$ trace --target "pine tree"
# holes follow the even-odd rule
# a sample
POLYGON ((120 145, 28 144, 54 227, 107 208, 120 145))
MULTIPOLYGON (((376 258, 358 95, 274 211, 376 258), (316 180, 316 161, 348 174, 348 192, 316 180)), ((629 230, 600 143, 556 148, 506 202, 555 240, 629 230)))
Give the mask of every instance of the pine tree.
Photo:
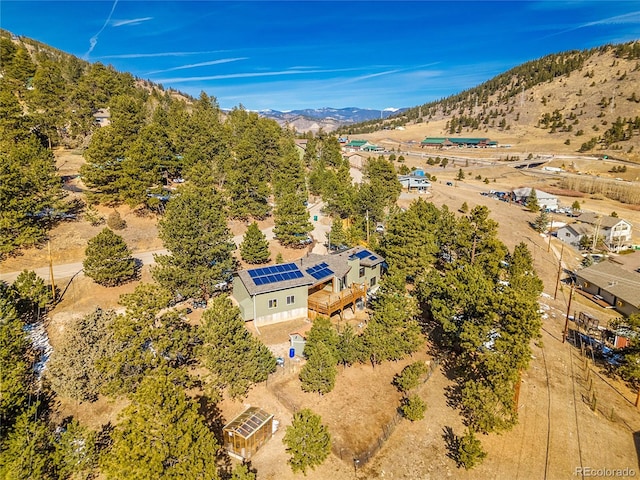
POLYGON ((20 247, 38 244, 43 240, 52 220, 46 213, 66 208, 63 200, 65 195, 60 178, 57 174, 53 153, 45 149, 35 135, 31 134, 17 142, 0 142, 0 153, 3 159, 0 163, 0 257, 10 254, 20 247))
POLYGON ((342 219, 338 218, 333 218, 331 229, 327 237, 328 245, 330 250, 335 249, 339 249, 350 246, 347 237, 346 233, 344 229, 342 219))
POLYGON ((111 359, 120 349, 121 345, 115 340, 111 328, 116 316, 113 311, 104 311, 98 308, 93 312, 83 317, 73 324, 67 326, 64 338, 60 345, 55 348, 49 360, 45 374, 49 381, 53 390, 60 396, 80 401, 92 401, 96 400, 101 388, 110 381, 109 375, 100 368, 100 363, 111 359))
POLYGON ((270 255, 269 243, 264 234, 260 231, 256 222, 252 222, 249 226, 244 236, 243 241, 240 246, 241 257, 246 262, 252 264, 268 263, 270 255))
POLYGON ((424 413, 427 407, 425 402, 417 394, 404 398, 401 406, 401 410, 404 417, 413 422, 420 420, 424 418, 424 413))
POLYGON ((269 349, 257 339, 253 337, 245 327, 238 308, 233 305, 227 296, 222 295, 215 298, 202 316, 203 323, 200 332, 203 343, 201 350, 201 357, 204 364, 211 372, 213 386, 220 389, 227 388, 230 396, 234 398, 245 397, 252 385, 266 380, 269 374, 276 370, 276 361, 269 349))
POLYGON ((85 253, 85 259, 83 263, 83 267, 85 275, 92 279, 97 283, 106 286, 113 286, 121 284, 134 278, 137 274, 135 261, 123 238, 114 233, 108 228, 104 228, 101 233, 89 240, 85 253))
MULTIPOLYGON (((322 341, 318 341, 308 354, 308 360, 300 371, 299 378, 301 382, 302 389, 307 392, 316 392, 322 395, 326 394, 332 391, 334 387, 337 373, 337 360, 331 348, 326 345, 322 341)), ((305 353, 307 349, 305 345, 305 353)))
POLYGON ((234 267, 234 260, 231 254, 232 237, 227 227, 223 200, 220 194, 207 189, 203 189, 187 185, 179 189, 179 194, 168 203, 164 218, 159 221, 159 235, 171 255, 156 256, 157 266, 151 271, 155 280, 178 296, 203 298, 208 299, 216 289, 216 285, 227 280, 234 267))
POLYGON ((290 247, 299 248, 304 247, 307 243, 308 234, 314 229, 309 220, 309 213, 300 197, 293 194, 287 194, 278 199, 274 216, 275 225, 273 230, 276 237, 282 245, 290 247))
POLYGON ((0 478, 7 480, 25 480, 57 478, 53 467, 51 435, 38 403, 27 408, 17 419, 14 428, 3 441, 2 450, 0 457, 0 478))
POLYGON ((313 469, 324 462, 329 455, 331 450, 331 438, 326 426, 322 425, 321 417, 315 414, 310 409, 302 409, 294 414, 293 420, 291 425, 287 427, 283 442, 286 446, 286 451, 291 455, 288 461, 294 473, 299 472, 306 474, 307 469, 313 469))
POLYGON ((215 480, 219 479, 215 461, 219 447, 215 436, 198 412, 197 404, 186 396, 182 388, 173 384, 169 377, 160 374, 145 378, 137 391, 132 397, 131 404, 121 413, 121 420, 112 435, 113 444, 103 457, 102 470, 108 479, 129 480, 182 479, 189 480, 202 479, 215 480))
POLYGON ((540 210, 539 214, 534 220, 534 228, 537 232, 542 233, 547 231, 549 226, 550 218, 548 213, 544 210, 540 210))
POLYGON ((526 205, 528 210, 532 212, 537 212, 541 209, 540 208, 538 201, 537 196, 535 189, 531 188, 530 192, 526 200, 526 205))
POLYGON ((459 466, 463 467, 467 470, 471 469, 479 464, 483 461, 487 454, 482 448, 481 442, 476 438, 474 432, 470 429, 468 429, 464 436, 457 439, 457 459, 459 466))
POLYGON ((0 439, 12 425, 18 416, 27 405, 30 384, 32 377, 31 364, 28 357, 29 349, 29 344, 23 330, 23 323, 18 314, 7 287, 0 284, 0 335, 0 391, 0 435, 0 439))

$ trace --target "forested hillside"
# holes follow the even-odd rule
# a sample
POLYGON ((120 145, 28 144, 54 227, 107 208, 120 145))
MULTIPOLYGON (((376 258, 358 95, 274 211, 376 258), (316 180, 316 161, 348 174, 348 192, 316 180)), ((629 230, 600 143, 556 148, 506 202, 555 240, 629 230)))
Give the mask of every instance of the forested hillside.
POLYGON ((412 124, 427 124, 441 121, 443 125, 439 135, 476 136, 492 136, 499 132, 511 132, 517 134, 546 136, 575 146, 576 151, 601 151, 630 159, 636 158, 640 144, 640 53, 640 41, 617 45, 608 45, 588 50, 557 53, 524 63, 477 86, 446 98, 411 108, 386 120, 377 120, 341 128, 340 132, 350 134, 365 133, 412 124))

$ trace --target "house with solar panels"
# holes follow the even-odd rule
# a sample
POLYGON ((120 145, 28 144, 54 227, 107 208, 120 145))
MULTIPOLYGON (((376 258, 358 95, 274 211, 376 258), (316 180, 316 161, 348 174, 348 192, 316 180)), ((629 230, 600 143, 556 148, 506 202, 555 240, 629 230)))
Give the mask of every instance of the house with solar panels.
POLYGON ((329 316, 342 313, 347 307, 355 311, 357 300, 364 302, 368 291, 377 288, 384 263, 384 258, 362 247, 356 247, 337 254, 323 255, 311 253, 294 262, 238 271, 233 278, 233 297, 240 309, 242 317, 245 321, 253 321, 257 325, 266 325, 301 318, 314 318, 318 315, 329 316))

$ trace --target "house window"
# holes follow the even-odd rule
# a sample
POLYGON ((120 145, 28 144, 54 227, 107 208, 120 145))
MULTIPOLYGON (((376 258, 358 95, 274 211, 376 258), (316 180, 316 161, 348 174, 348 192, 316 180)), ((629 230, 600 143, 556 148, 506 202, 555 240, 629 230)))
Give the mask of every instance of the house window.
POLYGON ((295 303, 295 299, 294 295, 289 295, 291 296, 287 296, 286 301, 287 305, 290 305, 295 303))
POLYGON ((359 274, 360 278, 361 277, 365 276, 365 269, 364 267, 360 267, 359 274))
POLYGON ((270 309, 277 308, 277 299, 271 299, 270 301, 269 299, 268 308, 270 309))
POLYGON ((376 277, 372 277, 370 280, 370 287, 374 287, 372 286, 376 285, 377 280, 376 277))

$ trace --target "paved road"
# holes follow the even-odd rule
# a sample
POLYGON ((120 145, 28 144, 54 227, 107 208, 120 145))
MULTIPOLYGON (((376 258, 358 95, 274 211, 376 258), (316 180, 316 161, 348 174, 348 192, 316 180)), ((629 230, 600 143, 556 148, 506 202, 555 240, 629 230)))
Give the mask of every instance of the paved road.
MULTIPOLYGON (((60 279, 69 278, 81 272, 83 267, 81 262, 76 262, 74 263, 53 265, 54 279, 60 279)), ((168 250, 162 249, 163 250, 158 250, 143 252, 138 252, 133 254, 134 258, 139 260, 144 265, 150 265, 155 263, 154 258, 154 254, 168 254, 168 250)), ((8 283, 13 283, 17 277, 21 272, 9 272, 0 274, 0 281, 4 281, 8 283)), ((50 276, 49 266, 45 266, 39 268, 33 269, 38 276, 48 280, 50 276)))

